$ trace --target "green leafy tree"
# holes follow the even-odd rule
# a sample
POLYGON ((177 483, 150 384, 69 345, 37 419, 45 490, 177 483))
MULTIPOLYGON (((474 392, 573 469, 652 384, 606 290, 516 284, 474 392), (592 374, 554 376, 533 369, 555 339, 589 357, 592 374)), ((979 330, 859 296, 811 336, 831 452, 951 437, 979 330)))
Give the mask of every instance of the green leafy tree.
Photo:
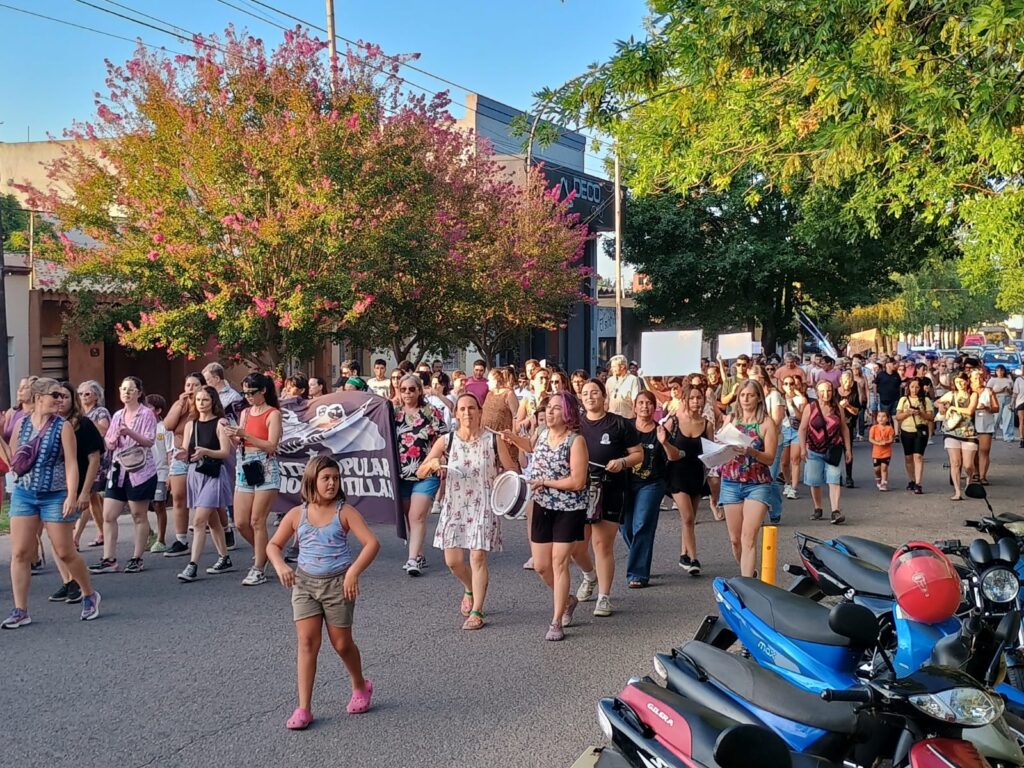
POLYGON ((40 238, 51 237, 54 233, 54 229, 51 223, 38 215, 34 216, 34 221, 30 222, 31 213, 22 206, 14 195, 10 194, 0 195, 0 217, 3 229, 3 247, 5 251, 28 251, 31 237, 40 238))
POLYGON ((710 333, 760 324, 766 349, 795 337, 794 316, 797 307, 812 304, 822 314, 867 301, 893 289, 888 269, 878 269, 882 263, 893 269, 901 269, 913 247, 920 245, 917 235, 894 221, 883 239, 829 220, 824 211, 838 203, 833 197, 785 196, 767 184, 762 175, 748 173, 722 192, 704 189, 687 195, 670 193, 642 196, 629 200, 625 219, 623 257, 650 278, 651 288, 636 295, 637 308, 644 317, 663 323, 701 327, 710 333), (803 219, 806 208, 818 214, 812 221, 803 219))
POLYGON ((671 190, 684 194, 703 187, 724 191, 745 168, 756 167, 780 190, 825 188, 845 190, 841 215, 883 234, 886 217, 913 217, 959 231, 964 257, 959 268, 967 288, 978 291, 994 284, 999 308, 1005 312, 1024 309, 1024 142, 1024 87, 1024 13, 1018 3, 995 0, 821 2, 817 0, 707 0, 698 4, 676 0, 649 0, 654 14, 647 39, 621 42, 614 56, 559 89, 538 93, 541 110, 563 122, 579 121, 613 135, 628 171, 628 182, 638 193, 671 190))

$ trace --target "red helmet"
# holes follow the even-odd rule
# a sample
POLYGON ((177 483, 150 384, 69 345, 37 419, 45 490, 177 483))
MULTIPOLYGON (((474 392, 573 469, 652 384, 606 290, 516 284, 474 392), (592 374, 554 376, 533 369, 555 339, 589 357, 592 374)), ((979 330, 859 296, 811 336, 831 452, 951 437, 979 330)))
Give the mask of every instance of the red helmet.
POLYGON ((947 620, 954 615, 961 602, 961 580, 949 558, 931 543, 915 541, 904 545, 895 552, 889 568, 890 583, 897 603, 907 616, 916 621, 932 624, 947 620))

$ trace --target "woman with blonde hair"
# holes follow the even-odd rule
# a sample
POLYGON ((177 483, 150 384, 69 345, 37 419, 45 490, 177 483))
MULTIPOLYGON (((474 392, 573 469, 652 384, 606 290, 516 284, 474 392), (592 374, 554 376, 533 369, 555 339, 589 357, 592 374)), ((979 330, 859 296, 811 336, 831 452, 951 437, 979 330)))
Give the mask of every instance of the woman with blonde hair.
POLYGON ((763 388, 757 381, 749 379, 738 383, 734 391, 735 397, 726 421, 747 437, 750 443, 744 447, 733 447, 736 457, 720 467, 721 485, 719 502, 724 509, 733 554, 740 567, 741 575, 747 577, 755 576, 757 561, 756 536, 773 499, 771 467, 776 458, 778 438, 776 424, 768 410, 763 388))

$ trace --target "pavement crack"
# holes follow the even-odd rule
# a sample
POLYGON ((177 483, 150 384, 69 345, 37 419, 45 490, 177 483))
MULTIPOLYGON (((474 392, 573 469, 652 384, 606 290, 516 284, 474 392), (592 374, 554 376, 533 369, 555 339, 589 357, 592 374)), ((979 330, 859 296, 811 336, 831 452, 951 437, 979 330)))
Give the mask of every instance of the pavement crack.
POLYGON ((197 734, 169 752, 158 754, 146 761, 133 766, 132 768, 148 768, 156 764, 163 764, 163 761, 168 760, 180 754, 197 743, 216 737, 232 729, 245 724, 260 716, 265 716, 280 709, 285 702, 281 702, 267 708, 254 711, 237 720, 222 724, 218 728, 202 733, 197 734))

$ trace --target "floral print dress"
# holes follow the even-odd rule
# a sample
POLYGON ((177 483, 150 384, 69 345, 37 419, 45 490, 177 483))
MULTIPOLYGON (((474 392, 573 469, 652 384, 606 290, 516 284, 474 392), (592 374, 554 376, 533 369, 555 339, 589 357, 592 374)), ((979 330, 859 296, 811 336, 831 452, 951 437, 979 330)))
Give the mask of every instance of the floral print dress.
POLYGON ((453 432, 450 438, 450 453, 447 464, 457 471, 447 472, 445 497, 433 543, 434 547, 442 549, 456 548, 473 550, 502 551, 499 517, 493 513, 490 503, 491 490, 498 473, 495 441, 490 433, 482 433, 477 439, 467 442, 453 432))
POLYGON ((428 404, 419 409, 413 414, 407 414, 401 406, 396 409, 395 418, 401 479, 414 482, 417 480, 416 473, 419 467, 428 454, 437 437, 447 433, 449 429, 440 411, 435 407, 428 404))

